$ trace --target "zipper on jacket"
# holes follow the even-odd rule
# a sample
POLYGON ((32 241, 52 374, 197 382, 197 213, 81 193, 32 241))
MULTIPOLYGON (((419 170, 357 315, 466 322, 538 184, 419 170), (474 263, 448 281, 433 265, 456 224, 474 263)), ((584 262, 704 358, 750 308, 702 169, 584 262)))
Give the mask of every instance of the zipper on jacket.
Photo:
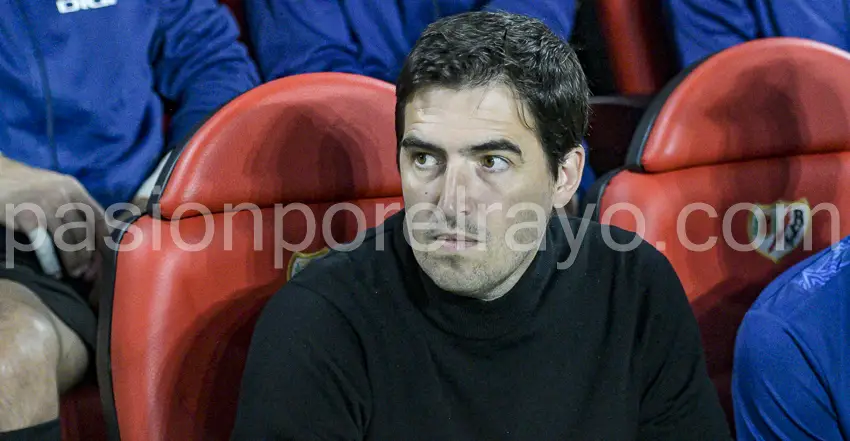
POLYGON ((41 79, 41 84, 45 102, 46 128, 46 132, 48 139, 48 143, 52 156, 52 170, 59 171, 59 165, 58 152, 55 144, 54 133, 54 122, 52 98, 45 60, 43 54, 36 38, 33 32, 32 24, 27 15, 26 11, 23 7, 20 0, 15 0, 22 17, 25 23, 27 34, 32 44, 41 79))

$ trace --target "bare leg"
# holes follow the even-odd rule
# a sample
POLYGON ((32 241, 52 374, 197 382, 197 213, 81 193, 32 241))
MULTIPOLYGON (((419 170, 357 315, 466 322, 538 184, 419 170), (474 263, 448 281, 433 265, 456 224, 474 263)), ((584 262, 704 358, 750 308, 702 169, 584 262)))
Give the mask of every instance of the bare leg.
POLYGON ((0 432, 17 430, 53 420, 59 417, 59 395, 81 380, 88 366, 88 356, 82 340, 50 311, 37 296, 24 286, 7 280, 0 280, 0 386, 0 432))

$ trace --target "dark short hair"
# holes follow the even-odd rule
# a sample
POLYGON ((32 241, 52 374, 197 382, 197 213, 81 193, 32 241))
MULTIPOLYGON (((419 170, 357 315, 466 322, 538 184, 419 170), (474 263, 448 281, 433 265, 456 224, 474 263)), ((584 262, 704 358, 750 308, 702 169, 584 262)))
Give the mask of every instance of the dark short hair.
POLYGON ((424 88, 434 86, 456 89, 480 87, 500 83, 510 87, 531 113, 536 133, 547 155, 552 176, 557 176, 557 169, 567 154, 579 145, 587 130, 589 109, 589 91, 586 78, 575 53, 568 43, 561 39, 539 20, 521 15, 499 12, 468 12, 444 18, 427 27, 408 56, 397 81, 396 132, 399 149, 404 131, 404 108, 415 93, 424 88))

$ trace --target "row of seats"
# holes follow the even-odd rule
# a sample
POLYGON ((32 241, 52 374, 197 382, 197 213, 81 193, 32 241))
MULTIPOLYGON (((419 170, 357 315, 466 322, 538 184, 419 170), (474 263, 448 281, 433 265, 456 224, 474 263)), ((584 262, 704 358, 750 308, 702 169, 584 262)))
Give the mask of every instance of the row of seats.
MULTIPOLYGON (((188 201, 217 207, 213 244, 220 247, 186 255, 172 244, 157 248, 149 243, 115 256, 114 279, 106 282, 116 296, 101 309, 99 391, 90 382, 63 398, 62 416, 66 439, 105 440, 99 404, 102 396, 112 439, 137 439, 226 439, 235 403, 235 385, 255 312, 287 276, 278 263, 292 257, 273 255, 273 203, 304 202, 321 214, 334 202, 345 201, 368 207, 380 202, 400 201, 392 126, 393 90, 388 84, 348 75, 314 74, 271 82, 239 98, 209 121, 171 163, 164 192, 155 198, 164 210, 160 217, 145 215, 121 239, 132 243, 136 231, 177 228, 187 243, 204 237, 202 220, 183 213, 184 221, 174 224, 175 208, 188 201), (263 208, 263 251, 254 253, 249 237, 221 255, 207 253, 223 249, 224 204, 252 202, 263 208), (183 313, 198 319, 179 323, 183 313)), ((846 167, 845 111, 841 110, 845 53, 816 44, 794 40, 767 40, 724 52, 678 75, 661 18, 661 0, 600 0, 594 3, 620 97, 595 97, 589 142, 592 169, 604 175, 586 203, 595 203, 594 218, 635 230, 637 225, 626 210, 604 219, 605 209, 627 200, 641 208, 649 221, 643 235, 653 243, 662 243, 691 297, 706 338, 711 373, 727 405, 732 342, 737 323, 763 283, 808 254, 799 248, 776 263, 756 253, 740 253, 723 246, 695 255, 675 240, 677 212, 693 200, 709 203, 721 214, 717 219, 696 211, 685 228, 696 243, 712 235, 722 237, 722 212, 740 201, 767 204, 804 198, 813 206, 822 201, 846 202, 835 191, 846 167)), ((821 211, 810 221, 817 250, 829 242, 829 215, 821 211)), ((336 241, 353 238, 358 226, 352 217, 340 212, 332 225, 336 241)), ((286 238, 295 243, 307 226, 297 212, 286 217, 286 238)), ((244 31, 246 24, 241 0, 222 0, 233 12, 244 31)), ((748 242, 744 215, 732 223, 740 242, 748 242)), ((233 228, 251 229, 252 213, 235 215, 233 228)), ((319 250, 327 244, 320 237, 307 250, 319 250)), ((847 224, 840 224, 840 233, 848 235, 847 224)), ((372 226, 382 219, 367 219, 372 226)))
MULTIPOLYGON (((401 203, 401 188, 395 162, 394 87, 369 78, 345 74, 325 73, 294 76, 268 83, 233 101, 208 121, 173 159, 160 182, 165 190, 154 199, 162 214, 146 213, 115 234, 121 246, 108 266, 100 312, 97 369, 110 440, 226 440, 233 425, 239 382, 254 322, 266 299, 288 280, 293 254, 275 242, 275 204, 305 203, 319 221, 333 203, 347 202, 364 209, 366 225, 359 225, 350 211, 338 212, 325 238, 321 233, 302 251, 315 253, 332 243, 353 239, 360 228, 379 224, 384 218, 374 209, 378 204, 401 203), (195 213, 180 213, 178 206, 199 202, 213 211, 211 226, 195 213), (226 213, 226 204, 256 204, 259 212, 226 213), (178 242, 201 243, 207 233, 211 244, 197 252, 182 250, 178 242), (260 250, 255 249, 255 222, 261 223, 260 250), (225 242, 229 217, 233 243, 225 242)), ((797 39, 769 39, 749 43, 722 52, 672 80, 650 104, 627 148, 627 164, 599 180, 588 203, 590 217, 638 232, 670 258, 691 301, 703 333, 710 371, 731 420, 729 387, 735 331, 744 313, 762 288, 786 268, 832 243, 834 224, 840 237, 850 234, 850 220, 831 217, 827 211, 814 212, 807 226, 814 241, 810 251, 799 245, 786 255, 734 250, 723 238, 725 212, 739 202, 766 205, 801 200, 812 207, 825 202, 850 211, 850 195, 836 191, 850 185, 850 54, 824 45, 797 39), (720 238, 717 245, 703 252, 689 251, 677 236, 678 229, 697 245, 713 236, 720 238), (679 213, 691 203, 709 204, 719 215, 696 211, 678 228, 679 213), (643 230, 628 210, 610 211, 623 202, 637 206, 646 220, 643 230)), ((322 232, 322 225, 293 210, 282 218, 282 240, 299 243, 310 227, 322 232)), ((748 243, 749 219, 743 211, 727 226, 738 243, 748 243)), ((90 432, 82 440, 104 439, 90 432)))

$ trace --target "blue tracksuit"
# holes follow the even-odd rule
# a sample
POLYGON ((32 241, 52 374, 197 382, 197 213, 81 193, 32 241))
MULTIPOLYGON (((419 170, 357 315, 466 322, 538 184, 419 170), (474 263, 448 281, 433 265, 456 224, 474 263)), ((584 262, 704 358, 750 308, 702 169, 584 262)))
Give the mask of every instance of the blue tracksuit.
POLYGON ((733 379, 733 392, 738 441, 761 440, 835 440, 850 439, 850 236, 831 247, 794 266, 767 287, 746 315, 737 337, 733 379))
POLYGON ((419 36, 429 24, 443 17, 473 10, 499 10, 527 15, 540 19, 564 39, 569 39, 575 14, 575 0, 345 0, 245 0, 247 18, 260 69, 267 80, 300 73, 330 71, 360 74, 394 83, 404 60, 419 36))
POLYGON ((7 157, 31 165, 75 176, 103 206, 130 200, 166 150, 186 138, 212 111, 259 83, 258 75, 243 46, 237 42, 238 28, 228 11, 213 0, 0 0, 0 150, 7 157), (163 130, 163 106, 167 102, 177 108, 165 137, 163 130))
POLYGON ((846 0, 664 0, 665 11, 671 27, 682 65, 687 66, 714 53, 740 43, 764 37, 801 37, 826 43, 846 50, 850 49, 850 2, 846 0))

